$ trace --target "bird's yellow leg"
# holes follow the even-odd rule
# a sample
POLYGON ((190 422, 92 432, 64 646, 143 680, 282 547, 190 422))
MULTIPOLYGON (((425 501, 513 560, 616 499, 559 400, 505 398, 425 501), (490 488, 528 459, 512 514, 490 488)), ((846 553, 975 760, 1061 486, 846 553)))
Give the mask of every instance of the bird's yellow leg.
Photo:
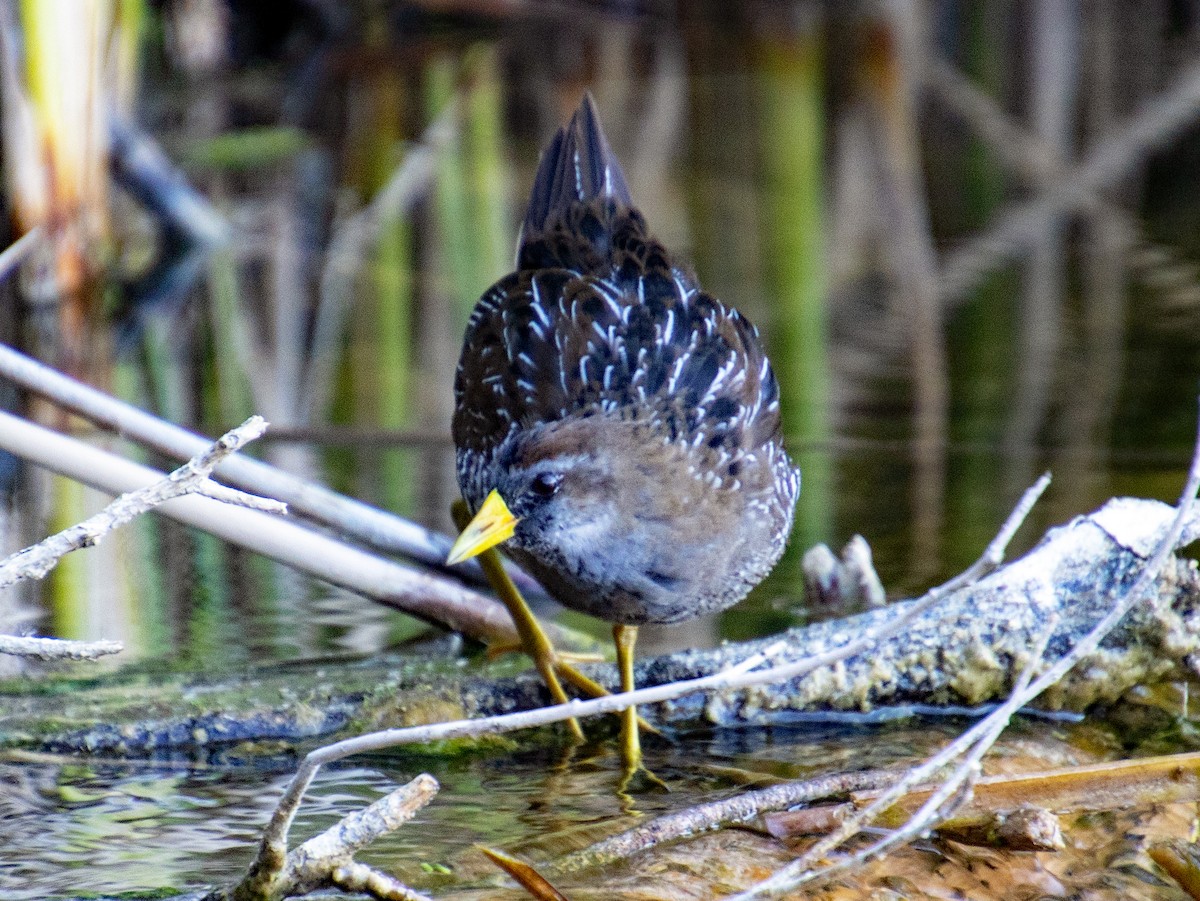
MULTIPOLYGON (((592 652, 575 652, 555 649, 555 653, 559 671, 567 681, 576 684, 567 671, 572 669, 571 664, 578 663, 590 663, 603 662, 606 658, 604 654, 592 652)), ((511 642, 497 642, 489 644, 486 650, 486 654, 489 659, 496 659, 510 653, 521 652, 525 649, 518 640, 511 642)), ((576 675, 586 683, 598 685, 577 671, 576 675)), ((589 688, 578 685, 585 692, 591 693, 589 688)))
MULTIPOLYGON (((557 669, 561 665, 552 645, 526 602, 505 570, 496 549, 488 549, 478 555, 479 562, 492 587, 508 609, 524 650, 531 658, 547 686, 553 700, 557 703, 565 703, 569 700, 558 678, 557 669)), ((452 516, 460 529, 466 528, 471 518, 466 503, 459 499, 452 506, 452 516)), ((568 726, 575 737, 582 740, 584 735, 578 720, 573 717, 567 720, 568 726)))
MULTIPOLYGON (((566 662, 560 661, 556 668, 566 681, 582 692, 592 697, 601 697, 611 694, 607 689, 566 662)), ((640 716, 635 716, 641 730, 647 733, 662 736, 663 733, 640 716)))
MULTIPOLYGON (((640 775, 652 785, 665 791, 670 790, 666 783, 643 765, 639 729, 645 723, 637 714, 635 705, 621 711, 621 748, 624 767, 624 773, 617 794, 628 802, 627 813, 637 813, 636 808, 627 794, 635 776, 640 775)), ((617 654, 617 664, 622 692, 631 692, 636 688, 634 674, 634 650, 638 631, 636 626, 616 624, 612 627, 617 654)), ((647 726, 652 731, 658 732, 647 726)))
MULTIPOLYGON (((555 649, 505 569, 497 551, 491 549, 478 555, 478 560, 493 589, 509 610, 519 637, 519 645, 489 647, 488 655, 496 655, 515 650, 521 650, 531 657, 555 701, 560 704, 568 700, 558 678, 561 674, 562 679, 590 697, 601 697, 610 694, 603 686, 580 671, 569 660, 583 655, 563 654, 555 649)), ((465 529, 472 518, 465 502, 460 499, 452 503, 451 514, 459 530, 465 529)), ((638 721, 642 729, 653 734, 662 734, 639 716, 638 721)), ((573 732, 582 737, 577 720, 573 718, 569 721, 573 732)))
MULTIPOLYGON (((613 629, 614 642, 616 647, 619 678, 622 692, 629 692, 635 690, 634 669, 634 651, 637 635, 637 627, 623 624, 614 624, 613 629)), ((622 725, 621 732, 622 755, 628 772, 633 772, 640 768, 642 759, 637 711, 635 706, 630 706, 621 712, 622 725)))

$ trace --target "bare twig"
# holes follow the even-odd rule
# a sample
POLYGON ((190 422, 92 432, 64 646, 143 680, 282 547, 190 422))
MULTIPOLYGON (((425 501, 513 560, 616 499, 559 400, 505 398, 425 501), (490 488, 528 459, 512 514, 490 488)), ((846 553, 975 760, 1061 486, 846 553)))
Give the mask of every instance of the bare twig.
POLYGON ((288 513, 287 504, 274 498, 264 497, 222 485, 215 482, 204 482, 197 486, 194 493, 201 495, 228 505, 246 508, 262 512, 281 515, 288 513))
MULTIPOLYGON (((149 510, 172 499, 201 490, 215 466, 223 459, 264 433, 268 425, 261 417, 253 416, 240 426, 225 434, 200 454, 162 480, 143 488, 119 496, 101 511, 85 520, 7 558, 0 562, 0 589, 22 580, 43 578, 68 552, 97 544, 110 532, 149 510)), ((286 512, 286 505, 257 498, 255 504, 266 505, 275 512, 286 512)), ((237 496, 238 503, 246 503, 245 495, 227 488, 221 499, 237 496)))
POLYGON ((754 791, 744 792, 728 798, 691 807, 658 818, 559 859, 548 868, 551 873, 569 872, 588 867, 598 867, 628 858, 662 844, 710 831, 729 825, 747 822, 762 814, 870 788, 877 788, 895 781, 895 773, 876 770, 848 773, 836 773, 797 782, 789 782, 754 791))
POLYGON ((1051 482, 1051 474, 1047 471, 1024 493, 996 535, 985 549, 984 553, 965 571, 938 588, 942 591, 953 591, 977 581, 1000 565, 1004 558, 1008 544, 1051 482))
MULTIPOLYGON (((1031 802, 1064 813, 1095 809, 1097 796, 1103 795, 1108 809, 1195 800, 1196 781, 1200 774, 1200 752, 1191 751, 1158 756, 1104 761, 1038 772, 1003 773, 978 779, 970 808, 938 827, 969 825, 981 817, 1030 806, 1031 802)), ((932 792, 928 787, 918 787, 895 803, 885 816, 890 819, 899 811, 915 811, 932 792)), ((861 807, 878 797, 878 791, 868 789, 851 793, 851 805, 861 807)))

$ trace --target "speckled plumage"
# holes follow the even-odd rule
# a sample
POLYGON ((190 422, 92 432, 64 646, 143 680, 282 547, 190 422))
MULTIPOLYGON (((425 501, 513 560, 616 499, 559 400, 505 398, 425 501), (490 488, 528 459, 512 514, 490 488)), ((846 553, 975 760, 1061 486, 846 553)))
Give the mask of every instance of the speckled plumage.
POLYGON ((473 511, 496 488, 520 521, 505 549, 568 606, 616 623, 675 622, 735 604, 768 573, 783 551, 799 489, 799 475, 782 446, 778 386, 753 324, 704 291, 649 233, 604 136, 589 96, 555 137, 540 164, 522 231, 516 271, 485 292, 470 318, 455 382, 454 436, 460 489, 473 511))

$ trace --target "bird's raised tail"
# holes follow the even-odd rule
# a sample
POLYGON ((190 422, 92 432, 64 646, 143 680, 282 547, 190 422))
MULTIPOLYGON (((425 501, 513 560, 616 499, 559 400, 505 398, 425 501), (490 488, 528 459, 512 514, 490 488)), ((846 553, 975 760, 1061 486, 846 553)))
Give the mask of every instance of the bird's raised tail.
POLYGON ((518 267, 523 269, 553 266, 584 269, 594 256, 607 257, 613 213, 633 207, 630 192, 621 166, 612 151, 604 134, 591 93, 586 93, 568 124, 560 128, 542 156, 532 187, 528 208, 521 230, 518 248, 518 267))

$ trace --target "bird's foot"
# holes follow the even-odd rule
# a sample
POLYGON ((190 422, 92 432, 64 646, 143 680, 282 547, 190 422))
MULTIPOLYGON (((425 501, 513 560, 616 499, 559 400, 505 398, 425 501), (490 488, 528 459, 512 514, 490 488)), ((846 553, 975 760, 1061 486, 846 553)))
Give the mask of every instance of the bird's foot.
POLYGON ((652 791, 669 793, 670 789, 666 782, 648 768, 640 762, 632 768, 625 766, 616 794, 627 801, 626 813, 639 813, 632 799, 632 795, 639 794, 644 794, 652 791))

